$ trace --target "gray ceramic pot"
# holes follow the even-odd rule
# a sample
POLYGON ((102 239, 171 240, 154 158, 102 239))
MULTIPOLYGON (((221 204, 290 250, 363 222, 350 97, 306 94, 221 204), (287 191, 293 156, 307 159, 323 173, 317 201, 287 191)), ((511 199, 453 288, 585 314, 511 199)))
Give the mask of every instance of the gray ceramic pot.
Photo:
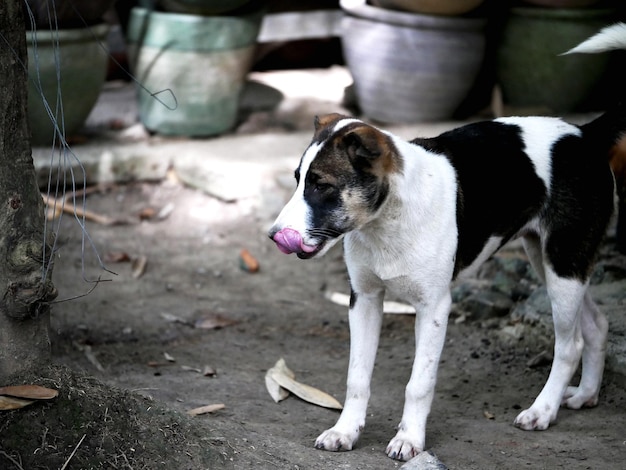
POLYGON ((402 123, 441 120, 451 118, 472 87, 483 63, 485 44, 484 28, 486 21, 481 18, 451 17, 419 14, 389 10, 368 5, 364 0, 341 0, 340 5, 347 14, 342 20, 342 41, 345 58, 353 79, 357 99, 363 113, 370 119, 387 123, 402 123))

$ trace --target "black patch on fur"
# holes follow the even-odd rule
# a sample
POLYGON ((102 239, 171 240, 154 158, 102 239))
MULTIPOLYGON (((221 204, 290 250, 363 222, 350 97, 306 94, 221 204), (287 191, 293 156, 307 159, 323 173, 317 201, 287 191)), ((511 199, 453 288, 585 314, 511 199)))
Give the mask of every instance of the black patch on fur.
POLYGON ((503 243, 515 235, 531 218, 539 213, 545 201, 547 187, 534 170, 534 165, 524 151, 524 144, 519 126, 491 121, 467 125, 430 139, 416 139, 411 142, 429 150, 446 156, 456 170, 458 187, 457 202, 458 245, 455 261, 455 276, 478 256, 491 236, 503 236, 503 243))
POLYGON ((557 142, 553 148, 551 197, 543 213, 543 220, 549 230, 546 246, 546 252, 549 262, 559 276, 586 280, 590 275, 597 251, 603 237, 613 209, 614 184, 612 174, 606 160, 605 152, 598 153, 597 146, 587 138, 568 136, 557 142))
POLYGON ((350 309, 354 308, 355 302, 356 304, 358 294, 351 288, 350 299, 349 303, 349 307, 350 309))

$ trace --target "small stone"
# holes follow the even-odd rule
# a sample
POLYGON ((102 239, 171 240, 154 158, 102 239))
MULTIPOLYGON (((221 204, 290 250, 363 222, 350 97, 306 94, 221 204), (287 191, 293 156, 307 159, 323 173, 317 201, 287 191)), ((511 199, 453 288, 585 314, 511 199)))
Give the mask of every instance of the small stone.
POLYGON ((509 314, 513 306, 512 300, 507 296, 499 292, 491 291, 479 291, 469 296, 462 301, 459 307, 470 315, 472 320, 483 320, 496 317, 502 317, 509 314))
POLYGON ((400 467, 400 470, 448 470, 448 467, 438 459, 436 455, 435 455, 429 451, 423 451, 415 457, 404 464, 400 467))

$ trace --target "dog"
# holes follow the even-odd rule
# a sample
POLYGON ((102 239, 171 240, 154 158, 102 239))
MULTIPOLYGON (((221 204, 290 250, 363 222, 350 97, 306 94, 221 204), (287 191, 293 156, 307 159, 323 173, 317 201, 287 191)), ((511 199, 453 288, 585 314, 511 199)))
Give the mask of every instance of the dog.
POLYGON ((315 118, 313 137, 295 172, 296 189, 268 233, 280 251, 306 259, 321 257, 342 239, 351 288, 349 319, 351 341, 345 404, 337 423, 318 437, 314 447, 331 451, 352 450, 364 426, 372 374, 383 315, 383 298, 387 290, 409 301, 416 309, 415 333, 416 351, 411 376, 406 388, 404 409, 397 432, 385 450, 389 458, 409 460, 425 449, 425 427, 434 394, 438 365, 444 343, 451 300, 450 283, 471 273, 507 242, 520 237, 532 265, 547 287, 553 312, 555 341, 553 365, 546 384, 532 405, 517 415, 514 425, 525 430, 545 430, 555 421, 560 405, 575 409, 596 405, 603 374, 608 323, 587 290, 595 256, 607 229, 614 208, 615 184, 609 164, 610 151, 626 130, 626 104, 620 103, 595 120, 580 127, 552 117, 509 117, 465 125, 432 138, 417 138, 409 142, 353 117, 335 114, 315 118), (583 368, 579 386, 568 386, 582 357, 583 368))

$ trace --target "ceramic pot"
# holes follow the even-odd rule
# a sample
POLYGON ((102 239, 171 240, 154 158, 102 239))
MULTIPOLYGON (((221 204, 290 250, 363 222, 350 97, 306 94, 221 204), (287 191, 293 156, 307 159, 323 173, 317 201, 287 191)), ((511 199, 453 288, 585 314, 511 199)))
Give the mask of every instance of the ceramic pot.
POLYGON ((222 14, 226 12, 232 11, 242 7, 252 0, 159 0, 162 7, 167 11, 182 13, 206 15, 211 15, 222 14))
POLYGON ((134 8, 131 13, 128 35, 128 48, 134 73, 141 86, 138 90, 139 112, 141 120, 148 130, 167 135, 208 136, 219 134, 230 130, 236 122, 240 95, 254 56, 256 41, 262 18, 262 11, 258 9, 240 16, 207 16, 150 11, 142 8, 134 8))
POLYGON ((579 110, 579 106, 586 101, 602 79, 609 62, 609 54, 575 54, 564 56, 560 55, 597 32, 611 21, 613 11, 609 9, 555 9, 524 7, 511 9, 497 53, 497 63, 496 68, 497 80, 502 90, 504 103, 513 107, 526 108, 547 108, 547 111, 559 114, 579 110))
POLYGON ((480 18, 466 18, 416 14, 383 9, 368 5, 364 0, 341 0, 340 5, 347 13, 342 20, 342 44, 347 65, 353 77, 356 97, 362 112, 370 119, 386 123, 403 123, 449 119, 467 95, 474 83, 483 62, 485 45, 484 28, 486 21, 480 18))
POLYGON ((24 0, 24 7, 26 23, 27 28, 31 29, 29 10, 32 15, 32 20, 36 29, 50 29, 50 25, 58 25, 59 29, 83 28, 87 25, 93 25, 103 23, 103 16, 107 10, 113 6, 116 0, 91 0, 87 1, 65 0, 24 0))
POLYGON ((69 136, 80 129, 97 101, 106 78, 108 58, 101 44, 105 43, 109 28, 106 23, 88 28, 71 29, 54 31, 42 30, 27 32, 29 82, 28 87, 28 117, 32 135, 32 145, 46 145, 52 143, 55 135, 55 128, 44 102, 44 97, 57 121, 60 131, 69 136), (62 109, 57 103, 58 98, 62 104, 62 109), (60 95, 59 92, 59 77, 60 73, 60 95))
POLYGON ((469 12, 475 9, 485 1, 483 0, 370 0, 372 5, 390 9, 426 14, 447 15, 461 15, 469 12))

